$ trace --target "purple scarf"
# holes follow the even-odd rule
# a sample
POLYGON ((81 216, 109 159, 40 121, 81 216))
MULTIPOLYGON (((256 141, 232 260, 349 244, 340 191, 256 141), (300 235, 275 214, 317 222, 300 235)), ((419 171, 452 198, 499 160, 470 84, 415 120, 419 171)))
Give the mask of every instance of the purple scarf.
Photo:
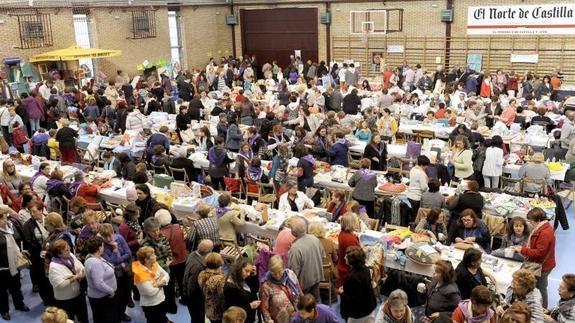
POLYGON ((216 165, 220 165, 223 164, 224 161, 226 156, 225 152, 223 152, 220 154, 218 154, 218 152, 216 150, 217 147, 211 147, 208 153, 208 160, 212 163, 216 165))
POLYGON ((253 153, 250 147, 250 150, 248 154, 246 156, 243 151, 240 150, 239 154, 238 152, 238 155, 246 160, 246 162, 251 163, 251 161, 253 158, 253 153))
POLYGON ((362 180, 367 181, 368 181, 376 177, 376 173, 368 169, 363 168, 358 171, 359 178, 360 177, 362 180))
POLYGON ((494 312, 490 307, 484 314, 477 316, 473 317, 471 311, 471 303, 470 305, 471 300, 465 300, 459 303, 459 307, 462 312, 464 315, 466 322, 471 323, 478 323, 487 322, 494 316, 494 312))
POLYGON ((33 186, 34 181, 39 177, 42 176, 49 177, 47 176, 40 171, 39 171, 35 174, 34 174, 30 180, 30 182, 33 186))
POLYGON ((310 154, 307 155, 301 158, 306 161, 312 165, 314 168, 316 165, 316 161, 314 157, 310 154))
POLYGON ((55 256, 51 258, 51 262, 66 266, 75 276, 76 273, 74 264, 74 260, 71 256, 66 258, 63 258, 55 256))
POLYGON ((376 145, 375 146, 372 142, 372 146, 378 153, 378 157, 379 155, 380 157, 385 149, 385 145, 383 145, 380 143, 376 145))
POLYGON ((71 182, 69 189, 70 193, 71 191, 72 196, 76 196, 77 191, 80 185, 84 183, 83 181, 81 182, 76 181, 72 183, 71 182))
POLYGON ((256 140, 260 138, 260 136, 257 132, 251 139, 250 137, 248 141, 250 146, 250 148, 254 144, 256 140))
POLYGON ((216 210, 216 215, 219 219, 220 218, 227 213, 227 212, 231 210, 227 207, 217 207, 216 210))
POLYGON ((259 181, 263 173, 263 169, 262 171, 261 167, 254 167, 250 164, 247 168, 247 173, 249 180, 254 181, 259 181))

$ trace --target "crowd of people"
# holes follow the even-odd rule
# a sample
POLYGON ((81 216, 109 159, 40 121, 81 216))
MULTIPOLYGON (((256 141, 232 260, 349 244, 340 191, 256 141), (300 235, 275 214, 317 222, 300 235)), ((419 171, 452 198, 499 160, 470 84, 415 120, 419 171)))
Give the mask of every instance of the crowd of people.
MULTIPOLYGON (((548 306, 548 276, 555 266, 555 232, 544 211, 538 208, 509 221, 503 243, 493 254, 504 257, 512 247, 514 259, 529 265, 513 274, 513 281, 503 298, 489 289, 498 277, 482 269, 482 254, 492 253, 492 236, 483 219, 484 200, 479 187, 498 189, 508 151, 500 134, 484 138, 477 127, 542 125, 546 132, 555 130, 559 149, 553 157, 569 160, 575 153, 575 134, 571 98, 555 103, 562 78, 560 70, 542 78, 529 72, 521 77, 513 72, 492 74, 457 68, 426 73, 420 65, 385 69, 380 83, 361 78, 358 67, 348 63, 328 65, 293 57, 285 69, 274 62, 258 65, 254 57, 212 59, 204 69, 178 73, 174 79, 138 76, 134 81, 120 70, 115 80, 104 83, 92 82, 80 89, 63 87, 63 82, 42 81, 17 100, 0 100, 1 147, 13 152, 3 162, 0 177, 1 208, 0 225, 0 315, 10 321, 9 293, 16 311, 29 311, 21 291, 22 269, 27 267, 34 290, 47 308, 42 317, 43 322, 89 322, 88 303, 93 323, 131 321, 126 310, 139 304, 148 322, 170 322, 166 314, 178 312, 178 301, 187 306, 192 322, 235 322, 338 322, 340 317, 349 322, 573 322, 575 318, 575 274, 563 275, 559 290, 560 304, 548 306), (421 154, 407 171, 409 179, 406 192, 408 219, 415 231, 443 243, 467 245, 463 259, 455 269, 450 260, 438 260, 429 284, 417 287, 425 299, 424 314, 418 317, 408 303, 408 290, 397 289, 390 293, 379 309, 360 233, 370 226, 370 218, 377 218, 376 203, 377 171, 386 171, 393 161, 388 155, 388 145, 397 141, 399 125, 407 118, 432 126, 443 120, 455 127, 449 138, 447 175, 429 172, 439 161, 421 154), (136 185, 126 191, 129 204, 112 220, 94 209, 99 190, 111 184, 100 180, 88 181, 79 169, 71 182, 63 179, 63 172, 44 161, 29 182, 16 172, 16 165, 22 162, 21 153, 30 153, 67 164, 78 163, 77 138, 83 134, 111 135, 152 128, 146 117, 156 111, 177 115, 174 136, 165 125, 147 137, 144 155, 140 160, 127 153, 103 152, 103 168, 136 185), (336 243, 327 238, 324 226, 293 215, 282 224, 276 239, 256 256, 230 258, 223 251, 228 241, 240 245, 245 242, 238 229, 246 225, 246 214, 228 192, 245 183, 271 184, 268 189, 279 197, 276 207, 283 212, 301 212, 321 203, 341 226, 336 243), (167 172, 168 166, 185 169, 189 181, 208 182, 219 194, 216 207, 201 203, 188 218, 179 218, 151 194, 148 171, 167 172), (344 191, 334 190, 325 201, 310 193, 318 166, 327 165, 358 168, 346 183, 353 189, 349 200, 344 191), (170 146, 174 142, 192 144, 197 151, 206 151, 209 164, 206 174, 187 158, 187 151, 170 146), (339 317, 319 289, 329 276, 333 284, 327 292, 339 300, 339 317), (366 145, 359 162, 350 157, 350 136, 366 145), (192 141, 186 140, 193 122, 213 120, 217 135, 207 125, 198 130, 192 141), (446 199, 439 191, 441 184, 459 182, 458 195, 446 199), (59 214, 51 203, 57 198, 68 202, 59 214), (429 209, 428 215, 414 224, 420 209, 429 209), (363 107, 364 98, 373 98, 373 105, 363 107), (298 159, 296 166, 290 163, 292 156, 298 159)), ((525 151, 519 176, 547 182, 551 179, 543 153, 525 151)), ((532 184, 520 192, 538 192, 543 184, 532 184)))

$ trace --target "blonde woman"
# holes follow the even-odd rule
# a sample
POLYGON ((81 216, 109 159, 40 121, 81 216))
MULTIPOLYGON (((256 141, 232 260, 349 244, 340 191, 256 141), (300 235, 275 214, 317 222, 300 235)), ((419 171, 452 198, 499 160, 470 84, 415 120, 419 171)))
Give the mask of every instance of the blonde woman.
POLYGON ((170 278, 167 272, 158 264, 153 247, 143 247, 138 250, 136 256, 137 260, 132 263, 132 269, 134 276, 134 283, 140 293, 140 305, 141 305, 148 323, 163 322, 168 322, 166 315, 164 288, 168 283, 170 278))
POLYGON ((327 280, 330 276, 332 282, 334 282, 330 292, 335 292, 335 282, 337 279, 337 271, 335 266, 338 261, 338 248, 336 244, 330 239, 325 237, 327 232, 323 223, 317 222, 311 222, 308 230, 309 234, 316 236, 320 241, 323 247, 325 252, 325 256, 323 259, 323 265, 325 266, 329 265, 330 269, 328 270, 324 269, 324 279, 327 280))
POLYGON ((277 255, 271 258, 268 263, 268 271, 264 277, 260 288, 261 310, 265 323, 280 322, 289 322, 295 314, 296 310, 297 299, 302 293, 296 274, 292 270, 285 268, 282 258, 277 255))
MULTIPOLYGON (((16 167, 13 161, 9 158, 4 160, 2 167, 2 172, 0 180, 0 184, 5 184, 10 190, 14 194, 18 194, 18 188, 22 181, 19 174, 17 172, 16 167)), ((8 201, 4 201, 4 203, 8 204, 8 201)))
POLYGON ((224 309, 224 294, 225 276, 222 271, 223 259, 220 254, 211 252, 213 253, 208 254, 205 259, 206 267, 198 276, 198 283, 204 295, 205 301, 205 309, 206 317, 212 322, 218 322, 222 320, 224 309))

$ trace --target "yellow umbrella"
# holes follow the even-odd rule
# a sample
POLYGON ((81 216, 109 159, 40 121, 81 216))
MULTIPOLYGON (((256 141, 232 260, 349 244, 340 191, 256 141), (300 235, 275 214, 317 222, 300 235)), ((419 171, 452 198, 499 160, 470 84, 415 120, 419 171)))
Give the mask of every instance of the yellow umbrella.
POLYGON ((112 50, 92 48, 84 48, 77 46, 72 46, 67 48, 48 52, 41 54, 29 57, 29 62, 52 61, 68 61, 82 59, 105 58, 119 56, 123 53, 119 50, 112 50))

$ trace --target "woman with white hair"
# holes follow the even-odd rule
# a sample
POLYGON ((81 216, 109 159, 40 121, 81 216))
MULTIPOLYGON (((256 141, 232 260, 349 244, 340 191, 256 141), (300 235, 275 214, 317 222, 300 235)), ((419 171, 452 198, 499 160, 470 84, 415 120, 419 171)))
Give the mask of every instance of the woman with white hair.
MULTIPOLYGON (((518 172, 518 178, 526 178, 534 180, 543 180, 547 183, 550 179, 550 171, 548 167, 544 164, 544 154, 539 152, 534 154, 530 157, 529 162, 521 166, 518 172)), ((533 183, 526 183, 523 188, 523 191, 534 193, 538 192, 542 190, 541 184, 533 183)))
POLYGON ((408 298, 406 293, 402 289, 397 289, 390 293, 390 294, 386 301, 381 308, 379 313, 376 318, 376 323, 410 323, 414 322, 414 319, 411 310, 408 305, 408 298))
POLYGON ((185 264, 188 254, 183 231, 178 223, 172 225, 172 216, 169 210, 161 209, 156 211, 154 216, 158 221, 160 225, 160 233, 168 240, 170 248, 172 252, 172 260, 169 266, 169 271, 171 278, 168 284, 166 293, 168 310, 170 313, 176 310, 175 298, 171 294, 174 290, 175 284, 178 284, 180 291, 184 288, 182 284, 185 268, 185 264))

